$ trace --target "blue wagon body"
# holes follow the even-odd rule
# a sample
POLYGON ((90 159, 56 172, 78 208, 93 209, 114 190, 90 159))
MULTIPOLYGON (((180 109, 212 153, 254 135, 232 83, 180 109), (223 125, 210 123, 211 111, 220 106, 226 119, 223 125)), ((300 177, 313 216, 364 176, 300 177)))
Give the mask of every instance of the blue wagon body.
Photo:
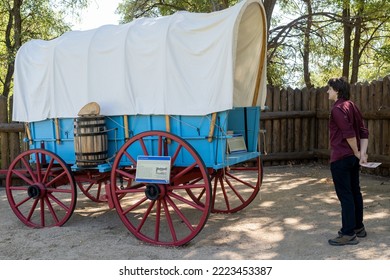
MULTIPOLYGON (((215 120, 215 128, 210 142, 208 138, 210 129, 212 125, 212 115, 200 116, 170 116, 170 132, 180 137, 188 142, 199 154, 207 167, 218 169, 257 157, 259 153, 257 148, 260 113, 260 107, 243 107, 217 113, 215 120), (234 153, 228 153, 227 140, 238 135, 242 135, 246 144, 246 150, 234 153)), ((30 123, 31 135, 30 148, 44 148, 57 154, 67 163, 72 165, 77 170, 74 141, 74 119, 70 118, 58 119, 58 124, 52 119, 30 123)), ((108 156, 107 163, 98 166, 100 171, 108 171, 111 163, 114 159, 117 152, 127 140, 125 131, 127 128, 129 137, 136 135, 142 132, 155 130, 166 131, 166 121, 164 115, 136 115, 134 116, 105 116, 108 142, 108 156), (124 117, 129 120, 126 129, 124 117)), ((193 159, 182 154, 176 163, 180 166, 188 166, 193 159)), ((151 139, 147 145, 153 149, 157 147, 157 143, 151 139)), ((121 164, 126 165, 131 163, 124 160, 121 164)), ((132 151, 132 154, 138 154, 138 151, 132 151)))

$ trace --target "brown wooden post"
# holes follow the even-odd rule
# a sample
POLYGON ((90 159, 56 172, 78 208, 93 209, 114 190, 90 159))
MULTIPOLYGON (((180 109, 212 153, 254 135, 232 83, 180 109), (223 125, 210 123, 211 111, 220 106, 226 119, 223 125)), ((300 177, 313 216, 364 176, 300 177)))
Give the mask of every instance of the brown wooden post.
MULTIPOLYGON (((264 124, 264 127, 266 131, 265 136, 265 141, 264 148, 266 153, 272 153, 272 137, 273 133, 272 128, 272 121, 270 120, 266 120, 264 124)), ((268 107, 271 112, 273 108, 272 104, 273 102, 273 88, 269 87, 267 87, 267 96, 265 104, 268 107)))
MULTIPOLYGON (((18 132, 10 132, 9 135, 9 146, 10 162, 14 160, 20 153, 21 151, 21 139, 20 135, 22 135, 18 132)), ((9 123, 11 123, 12 117, 13 100, 13 96, 11 96, 9 100, 9 123)))
MULTIPOLYGON (((1 157, 0 165, 0 169, 7 169, 10 163, 9 156, 9 146, 8 133, 4 132, 0 132, 0 147, 1 145, 0 152, 0 159, 1 157)), ((4 95, 0 95, 0 123, 8 123, 8 119, 7 112, 8 112, 7 99, 4 95)))
MULTIPOLYGON (((299 152, 301 151, 302 143, 302 119, 297 117, 294 121, 294 150, 295 152, 299 152)), ((302 97, 301 92, 299 89, 295 89, 294 92, 294 110, 298 111, 302 110, 302 104, 301 106, 302 101, 302 97)))
MULTIPOLYGON (((383 154, 389 156, 390 156, 390 120, 388 119, 384 121, 383 126, 383 141, 384 139, 383 148, 383 154)), ((390 76, 386 76, 383 80, 383 110, 390 110, 390 76)))
MULTIPOLYGON (((287 121, 287 142, 288 140, 287 148, 287 152, 293 152, 294 150, 294 120, 291 118, 290 117, 287 121)), ((288 106, 288 111, 294 111, 295 106, 294 105, 294 96, 293 89, 289 87, 287 90, 288 106)))
POLYGON ((310 151, 312 151, 316 148, 317 148, 316 138, 316 134, 318 131, 317 120, 315 115, 316 111, 317 95, 317 93, 315 89, 313 88, 311 88, 309 93, 310 95, 310 105, 309 109, 314 115, 315 116, 310 119, 310 128, 311 132, 310 139, 310 151))
MULTIPOLYGON (((280 151, 280 145, 282 134, 280 128, 280 119, 276 119, 272 121, 272 153, 279 153, 280 151)), ((273 98, 272 111, 276 112, 280 111, 280 88, 274 88, 273 94, 273 98)), ((278 162, 275 164, 279 164, 278 162)))
MULTIPOLYGON (((303 136, 301 150, 302 152, 306 152, 310 150, 309 145, 310 147, 310 137, 311 133, 310 129, 309 120, 308 118, 303 118, 302 121, 302 138, 303 136)), ((308 111, 310 107, 310 94, 309 89, 305 87, 302 91, 302 110, 304 111, 308 111)))
MULTIPOLYGON (((283 118, 281 121, 281 144, 280 142, 281 147, 280 151, 283 153, 286 153, 289 140, 287 137, 287 118, 283 118)), ((281 94, 281 110, 282 112, 286 112, 288 111, 287 92, 285 89, 282 89, 281 94)), ((288 162, 284 161, 279 162, 282 164, 286 164, 288 162)))

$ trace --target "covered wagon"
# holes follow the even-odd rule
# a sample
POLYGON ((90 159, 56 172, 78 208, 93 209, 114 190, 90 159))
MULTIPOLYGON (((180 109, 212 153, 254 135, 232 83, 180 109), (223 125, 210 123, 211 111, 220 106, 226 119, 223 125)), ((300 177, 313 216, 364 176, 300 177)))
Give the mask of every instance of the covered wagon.
POLYGON ((260 113, 265 101, 266 49, 266 17, 261 1, 247 0, 221 11, 201 14, 185 12, 158 18, 141 18, 124 25, 108 25, 88 31, 70 31, 51 41, 33 40, 23 45, 17 55, 15 66, 13 121, 25 122, 30 149, 16 157, 7 172, 6 191, 11 208, 22 222, 31 227, 61 226, 70 218, 76 205, 77 187, 94 202, 106 202, 115 209, 124 224, 138 239, 158 245, 183 245, 193 239, 204 227, 210 212, 232 213, 239 211, 251 203, 258 193, 262 177, 258 140, 260 113), (248 160, 258 160, 253 169, 242 169, 248 160), (96 104, 95 110, 85 113, 85 105, 96 104))

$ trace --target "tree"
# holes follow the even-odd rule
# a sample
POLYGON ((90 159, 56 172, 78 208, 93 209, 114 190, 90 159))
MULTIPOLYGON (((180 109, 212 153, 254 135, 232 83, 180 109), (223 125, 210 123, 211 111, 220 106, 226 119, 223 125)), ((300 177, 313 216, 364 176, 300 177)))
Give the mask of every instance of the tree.
POLYGON ((286 1, 280 0, 279 3, 282 13, 276 16, 276 20, 271 21, 272 25, 270 31, 268 47, 269 51, 269 61, 268 70, 272 69, 273 82, 278 81, 275 77, 282 77, 281 86, 293 82, 300 86, 305 84, 309 86, 309 81, 315 85, 323 85, 330 76, 342 75, 348 77, 352 83, 361 80, 366 80, 374 72, 378 75, 377 71, 372 71, 373 65, 379 65, 383 76, 387 74, 386 70, 389 66, 388 62, 380 63, 379 56, 384 61, 388 61, 386 51, 390 36, 389 28, 390 20, 386 13, 390 10, 390 2, 383 0, 364 1, 360 0, 339 0, 311 1, 311 9, 308 8, 309 1, 305 0, 286 1), (286 14, 296 17, 280 25, 280 19, 286 14), (365 69, 371 66, 371 71, 365 69), (284 62, 284 68, 280 67, 284 62), (306 9, 301 8, 306 5, 306 9), (306 72, 310 68, 310 72, 306 72))
POLYGON ((135 18, 146 17, 152 17, 169 15, 179 11, 202 12, 210 12, 224 9, 238 2, 238 0, 194 0, 190 1, 174 0, 152 0, 148 1, 142 0, 123 0, 119 5, 117 11, 122 17, 121 22, 124 23, 129 22, 135 18))
POLYGON ((18 50, 24 42, 34 38, 45 39, 51 39, 58 36, 66 31, 70 29, 68 25, 64 20, 66 14, 87 6, 89 0, 59 0, 55 1, 47 0, 1 0, 0 3, 0 31, 1 35, 0 46, 0 85, 1 95, 9 97, 11 93, 15 57, 18 50))

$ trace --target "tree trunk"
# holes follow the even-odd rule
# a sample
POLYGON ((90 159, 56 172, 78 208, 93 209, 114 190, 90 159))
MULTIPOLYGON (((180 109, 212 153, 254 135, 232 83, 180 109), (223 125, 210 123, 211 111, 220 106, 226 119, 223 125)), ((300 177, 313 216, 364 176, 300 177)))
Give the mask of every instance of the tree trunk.
POLYGON ((360 45, 361 37, 362 23, 362 19, 364 7, 364 3, 365 2, 361 3, 358 12, 355 23, 355 32, 353 48, 352 55, 352 72, 350 82, 352 83, 356 83, 358 79, 359 70, 360 58, 360 45))
POLYGON ((312 24, 312 13, 311 0, 304 0, 307 6, 307 12, 308 16, 307 18, 307 22, 304 35, 303 59, 304 80, 305 84, 307 88, 311 88, 312 87, 309 68, 310 48, 310 35, 312 24))
POLYGON ((12 81, 14 70, 14 63, 16 52, 20 47, 21 45, 22 22, 21 17, 21 5, 23 4, 23 0, 13 0, 13 8, 8 11, 8 20, 6 28, 5 37, 5 44, 7 49, 8 59, 7 64, 8 62, 7 70, 5 76, 3 87, 3 91, 2 95, 8 97, 10 93, 12 81))
POLYGON ((270 24, 273 12, 276 2, 276 0, 264 0, 263 3, 263 4, 265 11, 267 19, 267 35, 270 27, 270 24))
POLYGON ((350 19, 350 0, 344 0, 343 3, 344 3, 343 10, 343 17, 344 39, 343 59, 343 63, 342 76, 346 77, 348 80, 349 74, 349 69, 351 57, 351 43, 352 25, 350 19))

